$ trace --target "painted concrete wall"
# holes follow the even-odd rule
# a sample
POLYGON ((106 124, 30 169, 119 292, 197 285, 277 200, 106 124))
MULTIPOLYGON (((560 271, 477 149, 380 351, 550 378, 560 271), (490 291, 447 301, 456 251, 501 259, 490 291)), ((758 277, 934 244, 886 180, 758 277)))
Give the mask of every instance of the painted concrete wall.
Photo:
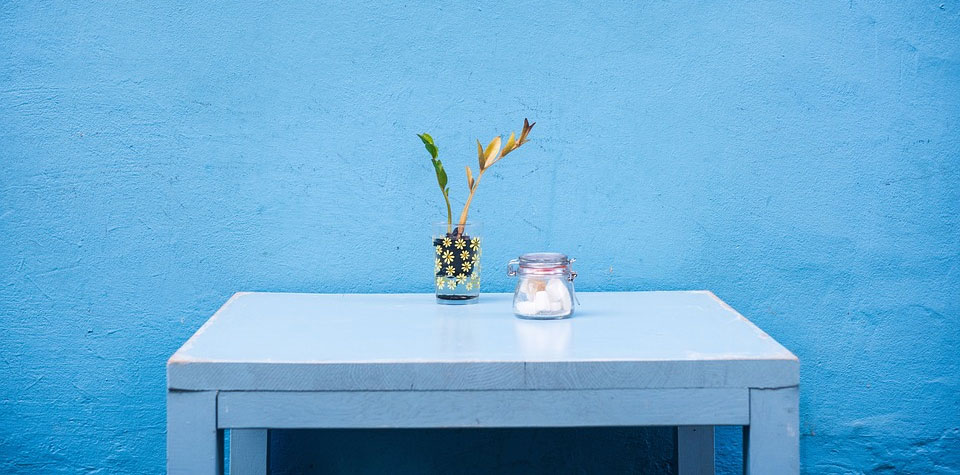
MULTIPOLYGON (((205 2, 66 5, 47 2, 0 2, 0 473, 159 473, 164 463, 164 360, 236 290, 351 292, 431 291, 428 222, 442 218, 439 194, 417 132, 433 133, 450 172, 455 201, 465 198, 462 165, 474 164, 474 140, 516 128, 525 116, 537 121, 530 145, 498 164, 479 189, 473 216, 486 222, 486 290, 509 290, 512 283, 497 269, 522 250, 555 249, 577 256, 581 290, 712 289, 801 357, 802 462, 805 473, 956 473, 960 468, 960 74, 960 4, 949 2, 647 2, 618 5, 564 2, 430 6, 376 2, 211 5, 205 2)), ((446 472, 462 463, 474 470, 669 469, 669 430, 589 430, 574 431, 414 433, 279 434, 274 444, 277 472, 344 467, 446 472)), ((727 430, 721 438, 723 471, 736 471, 737 433, 727 430)))

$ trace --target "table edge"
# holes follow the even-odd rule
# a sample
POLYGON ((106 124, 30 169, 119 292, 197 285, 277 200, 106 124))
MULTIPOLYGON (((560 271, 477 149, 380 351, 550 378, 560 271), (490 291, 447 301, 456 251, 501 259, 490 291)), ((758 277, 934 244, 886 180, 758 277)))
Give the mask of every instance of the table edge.
MULTIPOLYGON (((375 295, 379 296, 400 295, 409 296, 420 295, 428 297, 433 294, 419 292, 401 293, 318 293, 296 292, 254 291, 237 291, 219 307, 210 318, 205 321, 167 360, 167 365, 191 362, 238 362, 229 360, 203 360, 189 357, 185 354, 195 345, 195 339, 210 327, 232 303, 244 296, 258 294, 284 295, 346 296, 375 295)), ((701 290, 661 290, 639 291, 590 291, 577 293, 598 294, 630 294, 653 293, 685 293, 706 294, 723 308, 729 311, 752 328, 761 338, 768 339, 780 348, 777 357, 741 358, 748 360, 776 360, 785 359, 799 362, 798 357, 775 339, 720 298, 713 291, 703 289, 701 290)), ((510 292, 491 292, 486 295, 510 295, 510 292)), ((629 361, 664 361, 662 360, 625 360, 629 361)), ((347 361, 337 361, 334 363, 350 363, 347 361)), ((670 361, 692 361, 690 360, 666 360, 670 361)), ((717 358, 712 360, 723 360, 726 358, 717 358)), ((622 361, 620 360, 602 360, 606 361, 622 361)), ((579 361, 593 361, 591 360, 575 360, 579 361)))

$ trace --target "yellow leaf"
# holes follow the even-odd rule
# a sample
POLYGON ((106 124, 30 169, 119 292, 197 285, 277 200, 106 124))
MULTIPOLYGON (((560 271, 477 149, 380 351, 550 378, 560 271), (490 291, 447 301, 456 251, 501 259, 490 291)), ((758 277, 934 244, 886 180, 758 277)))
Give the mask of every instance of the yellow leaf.
POLYGON ((484 152, 482 144, 477 140, 478 151, 478 155, 479 169, 482 171, 484 168, 485 161, 484 156, 484 152))
POLYGON ((472 172, 469 166, 466 166, 466 174, 468 182, 469 189, 473 191, 474 184, 474 180, 472 174, 472 172))
POLYGON ((501 153, 502 158, 515 149, 515 133, 511 132, 510 136, 507 141, 501 153))
POLYGON ((500 151, 501 143, 501 137, 498 136, 492 140, 484 151, 484 168, 490 166, 494 162, 500 151))

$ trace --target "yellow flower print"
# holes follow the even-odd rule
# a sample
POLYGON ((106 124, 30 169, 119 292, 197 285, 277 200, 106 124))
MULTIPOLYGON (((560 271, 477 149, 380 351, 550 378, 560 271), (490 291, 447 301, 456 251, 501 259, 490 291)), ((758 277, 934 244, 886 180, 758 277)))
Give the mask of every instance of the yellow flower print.
POLYGON ((478 253, 474 253, 471 257, 471 261, 475 263, 476 263, 479 257, 478 253))
POLYGON ((449 238, 444 238, 442 244, 444 248, 449 248, 451 244, 451 239, 449 238))
POLYGON ((445 282, 443 277, 437 277, 436 280, 436 284, 438 289, 443 289, 444 285, 445 282))
POLYGON ((447 288, 452 290, 456 288, 457 285, 455 280, 448 280, 447 283, 447 288))
POLYGON ((470 254, 469 251, 465 250, 460 253, 460 258, 465 261, 469 259, 470 258, 470 254))
POLYGON ((471 262, 467 261, 464 261, 462 264, 462 268, 463 272, 468 273, 470 272, 472 266, 471 262))
POLYGON ((442 258, 445 263, 449 264, 453 261, 455 257, 452 251, 448 250, 443 253, 442 258))
POLYGON ((457 239, 455 243, 455 247, 462 250, 466 246, 466 242, 464 239, 460 238, 458 239, 457 239))
POLYGON ((440 259, 438 258, 436 259, 435 260, 435 271, 433 272, 440 272, 442 268, 442 264, 440 259))
POLYGON ((455 273, 455 269, 452 265, 448 265, 446 269, 446 275, 452 277, 455 273))
POLYGON ((441 255, 443 250, 442 246, 438 245, 436 247, 436 253, 439 255, 441 255))
POLYGON ((480 246, 480 239, 478 238, 473 238, 471 241, 470 246, 474 251, 478 250, 480 246))
POLYGON ((458 285, 461 284, 463 284, 466 280, 466 275, 461 273, 456 276, 456 281, 458 285))
POLYGON ((473 282, 471 281, 466 283, 466 290, 471 291, 473 287, 473 282))

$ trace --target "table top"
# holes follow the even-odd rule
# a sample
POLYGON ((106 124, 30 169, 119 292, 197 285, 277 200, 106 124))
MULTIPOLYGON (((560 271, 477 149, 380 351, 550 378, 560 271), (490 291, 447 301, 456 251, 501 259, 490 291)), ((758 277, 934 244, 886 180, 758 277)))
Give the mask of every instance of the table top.
POLYGON ((799 363, 793 354, 709 291, 577 293, 582 304, 572 319, 553 321, 530 321, 515 318, 511 312, 511 294, 482 294, 478 304, 461 306, 437 305, 432 294, 335 294, 237 293, 168 360, 168 387, 179 389, 269 390, 435 390, 720 387, 780 387, 797 385, 799 363))

